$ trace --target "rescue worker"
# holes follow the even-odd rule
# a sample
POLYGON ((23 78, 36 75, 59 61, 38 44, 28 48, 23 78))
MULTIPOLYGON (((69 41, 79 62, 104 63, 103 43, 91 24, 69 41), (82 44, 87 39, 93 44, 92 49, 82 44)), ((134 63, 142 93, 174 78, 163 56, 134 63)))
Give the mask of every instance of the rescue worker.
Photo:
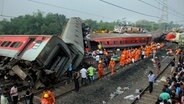
POLYGON ((87 69, 88 73, 89 81, 92 82, 94 81, 94 77, 95 69, 93 66, 91 66, 87 69))
POLYGON ((98 66, 98 72, 99 78, 102 78, 104 75, 104 67, 102 61, 100 59, 98 66))
POLYGON ((176 55, 178 55, 180 53, 181 49, 176 49, 176 55))
POLYGON ((137 49, 135 53, 135 61, 138 61, 140 57, 141 51, 140 49, 137 49))
POLYGON ((147 45, 145 48, 145 55, 147 59, 149 55, 149 49, 147 45))
POLYGON ((55 98, 53 93, 49 90, 45 90, 42 95, 41 98, 41 104, 55 104, 55 98))
POLYGON ((115 62, 112 57, 111 60, 109 64, 109 68, 111 72, 111 75, 113 75, 115 71, 115 62))
POLYGON ((120 65, 123 66, 125 65, 125 55, 123 53, 120 58, 120 65))
POLYGON ((181 54, 181 49, 176 49, 176 53, 175 56, 176 62, 179 62, 179 58, 181 54))
POLYGON ((148 58, 151 53, 152 53, 151 46, 148 46, 148 50, 147 48, 148 54, 148 58))

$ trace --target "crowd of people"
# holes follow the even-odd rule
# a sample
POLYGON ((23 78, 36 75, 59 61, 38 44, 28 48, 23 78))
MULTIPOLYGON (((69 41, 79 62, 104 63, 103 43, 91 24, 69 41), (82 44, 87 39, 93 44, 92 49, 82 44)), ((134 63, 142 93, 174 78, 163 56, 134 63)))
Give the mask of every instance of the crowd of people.
POLYGON ((151 54, 154 60, 153 63, 156 64, 155 67, 158 71, 157 70, 158 74, 161 66, 159 58, 156 57, 156 53, 158 49, 162 48, 164 45, 165 44, 155 43, 151 43, 150 45, 146 45, 145 47, 142 46, 139 48, 123 49, 122 51, 118 50, 112 54, 110 53, 105 49, 102 52, 102 48, 99 53, 98 51, 99 54, 96 54, 94 58, 95 58, 96 63, 94 64, 90 63, 90 65, 88 66, 83 66, 79 72, 75 72, 74 75, 75 90, 78 91, 79 91, 79 87, 80 85, 79 80, 81 76, 81 85, 85 85, 89 82, 90 83, 94 81, 94 78, 96 71, 99 79, 103 78, 105 71, 108 71, 108 69, 111 74, 112 77, 115 73, 118 66, 125 67, 123 66, 127 65, 131 63, 134 63, 139 60, 141 59, 148 58, 151 54), (116 57, 116 58, 113 57, 117 56, 116 57), (117 58, 118 56, 118 60, 117 58))
POLYGON ((183 85, 184 81, 184 54, 181 49, 176 49, 174 52, 172 49, 168 49, 168 55, 174 55, 175 57, 171 63, 170 62, 171 67, 170 72, 170 76, 166 78, 165 84, 164 85, 162 89, 162 91, 159 96, 157 102, 156 100, 156 104, 184 104, 184 83, 183 85))
MULTIPOLYGON (((19 98, 20 96, 18 90, 17 83, 16 83, 9 89, 7 88, 1 89, 1 104, 18 104, 18 100, 21 98, 19 98)), ((33 99, 34 95, 31 90, 32 89, 27 89, 24 95, 23 94, 24 98, 24 103, 27 104, 33 104, 33 99)))
MULTIPOLYGON (((32 91, 30 90, 32 89, 27 89, 24 95, 22 96, 19 94, 17 84, 15 83, 11 88, 10 90, 6 89, 3 90, 1 94, 1 100, 0 104, 18 104, 18 99, 19 101, 21 97, 23 98, 22 102, 24 103, 22 104, 34 104, 33 101, 34 103, 33 99, 34 101, 34 95, 32 91)), ((50 89, 46 88, 41 95, 40 100, 41 101, 37 103, 39 104, 55 104, 55 97, 53 93, 50 89)))

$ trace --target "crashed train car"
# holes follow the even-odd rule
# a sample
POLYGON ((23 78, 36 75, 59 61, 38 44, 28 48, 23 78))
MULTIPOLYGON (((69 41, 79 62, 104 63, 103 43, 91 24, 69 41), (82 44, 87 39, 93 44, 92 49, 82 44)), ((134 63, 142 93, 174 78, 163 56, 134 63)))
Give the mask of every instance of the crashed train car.
POLYGON ((46 35, 0 35, 0 74, 1 80, 3 77, 6 81, 7 79, 12 77, 16 82, 24 82, 30 80, 35 84, 41 85, 46 84, 57 81, 59 81, 68 68, 71 63, 75 69, 83 59, 84 51, 82 31, 82 23, 80 18, 75 17, 71 18, 67 24, 64 34, 60 36, 46 35))
POLYGON ((80 62, 83 60, 84 52, 84 47, 82 31, 82 21, 78 18, 74 18, 72 19, 68 22, 64 32, 62 36, 63 41, 67 44, 69 49, 70 49, 72 61, 72 68, 74 69, 78 68, 76 67, 79 66, 80 62))

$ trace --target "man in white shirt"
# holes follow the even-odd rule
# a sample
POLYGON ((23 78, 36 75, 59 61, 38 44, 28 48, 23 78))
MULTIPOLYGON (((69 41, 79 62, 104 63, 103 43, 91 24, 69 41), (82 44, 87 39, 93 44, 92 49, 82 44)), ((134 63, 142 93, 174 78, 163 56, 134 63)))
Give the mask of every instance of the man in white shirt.
POLYGON ((81 81, 81 85, 83 85, 83 83, 86 84, 87 76, 87 70, 83 67, 80 71, 81 76, 82 80, 81 81))
POLYGON ((153 84, 155 80, 155 73, 154 75, 152 71, 150 71, 148 76, 149 86, 149 92, 152 93, 153 89, 153 84))
POLYGON ((11 88, 10 93, 13 103, 14 104, 18 104, 18 92, 17 85, 15 83, 14 86, 11 88))

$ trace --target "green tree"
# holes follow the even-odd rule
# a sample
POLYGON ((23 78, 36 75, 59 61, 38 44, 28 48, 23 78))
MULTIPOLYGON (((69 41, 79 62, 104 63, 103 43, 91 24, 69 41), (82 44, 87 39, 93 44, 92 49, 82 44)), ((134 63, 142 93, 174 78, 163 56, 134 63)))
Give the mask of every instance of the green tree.
POLYGON ((48 34, 52 35, 56 34, 60 34, 62 33, 65 26, 68 20, 64 15, 62 15, 50 13, 45 16, 43 16, 43 13, 39 11, 35 13, 32 14, 34 15, 29 15, 21 16, 13 18, 9 21, 6 20, 0 21, 0 34, 28 34, 26 35, 33 34, 48 34))

